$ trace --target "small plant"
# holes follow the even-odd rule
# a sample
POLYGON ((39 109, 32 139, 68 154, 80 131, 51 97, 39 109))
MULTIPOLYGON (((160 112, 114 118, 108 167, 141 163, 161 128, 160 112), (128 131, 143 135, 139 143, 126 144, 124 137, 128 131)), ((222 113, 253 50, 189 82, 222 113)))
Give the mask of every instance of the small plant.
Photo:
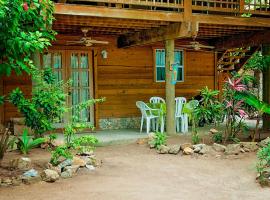
POLYGON ((266 176, 269 175, 270 165, 270 142, 268 145, 260 149, 257 154, 258 160, 258 162, 256 166, 257 171, 259 174, 258 180, 261 185, 264 185, 270 182, 268 179, 270 178, 266 176))
POLYGON ((31 139, 30 135, 29 137, 28 134, 28 130, 26 129, 24 129, 23 134, 21 138, 18 138, 18 147, 23 154, 28 154, 31 149, 36 147, 45 142, 47 140, 44 138, 31 139))
POLYGON ((71 159, 73 158, 73 154, 72 154, 70 149, 65 145, 64 146, 60 146, 55 149, 56 150, 51 151, 51 158, 50 163, 54 165, 55 166, 59 164, 61 158, 66 159, 71 159))
POLYGON ((159 149, 161 145, 166 145, 167 139, 167 137, 164 133, 156 132, 154 136, 154 138, 151 142, 154 148, 159 149))
POLYGON ((212 139, 214 143, 222 143, 223 139, 223 134, 220 132, 213 134, 212 139))
POLYGON ((72 146, 77 152, 78 153, 88 152, 93 150, 95 145, 98 143, 98 139, 94 136, 92 135, 88 135, 86 136, 82 136, 77 138, 72 141, 72 146))
POLYGON ((190 139, 192 139, 192 143, 195 144, 199 144, 201 139, 198 133, 194 134, 192 134, 192 138, 190 139))

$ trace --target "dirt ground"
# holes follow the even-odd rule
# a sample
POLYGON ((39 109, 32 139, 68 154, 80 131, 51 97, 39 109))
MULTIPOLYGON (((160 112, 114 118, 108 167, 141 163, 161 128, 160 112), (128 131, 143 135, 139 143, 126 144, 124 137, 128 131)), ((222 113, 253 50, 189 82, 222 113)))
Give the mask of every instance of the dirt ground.
MULTIPOLYGON (((256 174, 255 169, 256 158, 255 153, 244 154, 239 157, 224 158, 206 157, 195 157, 175 155, 160 155, 143 145, 131 144, 124 145, 101 147, 97 148, 96 152, 97 156, 103 160, 103 166, 92 172, 84 172, 71 179, 61 180, 55 183, 48 183, 42 182, 31 185, 24 185, 16 187, 4 188, 0 188, 0 200, 101 200, 243 200, 263 200, 270 199, 270 188, 261 188, 255 181, 256 174)), ((48 159, 49 154, 35 150, 30 156, 34 162, 41 161, 45 163, 48 159)), ((170 143, 179 143, 178 138, 174 138, 170 143)), ((15 155, 9 154, 9 158, 15 155)))

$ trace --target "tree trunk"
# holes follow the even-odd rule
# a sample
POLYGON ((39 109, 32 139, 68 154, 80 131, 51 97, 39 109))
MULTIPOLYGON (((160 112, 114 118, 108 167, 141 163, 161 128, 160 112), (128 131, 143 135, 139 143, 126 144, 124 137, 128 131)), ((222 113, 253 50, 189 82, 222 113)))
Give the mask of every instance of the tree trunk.
POLYGON ((165 51, 166 55, 165 59, 166 69, 166 108, 167 109, 166 116, 166 131, 168 135, 172 135, 176 133, 175 122, 175 85, 171 84, 172 73, 171 70, 171 66, 174 62, 174 40, 166 40, 165 43, 165 51))

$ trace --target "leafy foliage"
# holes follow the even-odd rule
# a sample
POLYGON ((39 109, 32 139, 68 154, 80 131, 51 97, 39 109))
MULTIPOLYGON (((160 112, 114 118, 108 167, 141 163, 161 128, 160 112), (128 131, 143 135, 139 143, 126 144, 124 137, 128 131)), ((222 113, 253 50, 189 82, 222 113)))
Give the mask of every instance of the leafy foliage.
POLYGON ((163 133, 159 132, 156 132, 152 141, 151 142, 154 148, 159 149, 161 145, 166 145, 167 140, 167 136, 163 133))
POLYGON ((223 139, 223 134, 220 132, 213 134, 212 139, 214 143, 222 143, 223 139))
POLYGON ((257 171, 259 174, 259 182, 263 185, 268 180, 265 180, 269 177, 265 177, 264 171, 266 170, 267 172, 267 169, 270 170, 270 142, 268 145, 260 149, 257 154, 258 160, 256 167, 257 171))
POLYGON ((245 64, 244 69, 247 70, 252 70, 263 71, 269 67, 270 65, 270 56, 264 56, 263 57, 262 52, 259 51, 257 52, 248 60, 247 64, 245 64))
POLYGON ((201 139, 198 133, 196 132, 197 133, 193 134, 192 135, 191 141, 192 139, 192 144, 199 144, 201 139))
POLYGON ((72 141, 72 147, 79 153, 88 152, 93 150, 95 145, 98 143, 98 139, 95 136, 91 135, 85 135, 87 136, 82 136, 77 138, 72 141))
POLYGON ((28 130, 26 129, 24 129, 23 133, 21 138, 18 138, 18 147, 21 151, 24 154, 28 154, 31 149, 38 146, 39 145, 45 142, 47 140, 44 138, 31 139, 30 135, 29 137, 28 134, 28 130))
POLYGON ((57 165, 59 164, 59 160, 62 158, 67 159, 72 159, 73 157, 73 156, 69 148, 65 145, 61 146, 60 146, 55 149, 56 150, 51 151, 51 158, 50 163, 54 164, 52 165, 57 165))
POLYGON ((196 107, 195 112, 196 115, 199 121, 203 121, 204 120, 209 124, 215 122, 215 123, 220 121, 223 117, 222 110, 223 106, 222 105, 218 100, 217 95, 218 97, 219 91, 217 90, 213 90, 209 89, 207 86, 201 90, 200 93, 202 97, 202 100, 198 107, 196 107))
POLYGON ((33 130, 34 130, 35 134, 40 135, 45 132, 53 129, 52 124, 61 118, 61 117, 66 110, 65 105, 67 96, 64 92, 66 85, 62 82, 56 82, 53 74, 51 68, 47 68, 43 71, 36 70, 32 73, 36 74, 33 78, 36 85, 33 90, 31 99, 25 98, 22 91, 18 88, 12 91, 9 97, 9 101, 15 105, 25 118, 25 124, 33 130))
POLYGON ((34 67, 31 58, 31 54, 37 51, 41 52, 45 48, 50 47, 50 41, 54 39, 55 32, 52 29, 54 6, 53 2, 49 0, 2 0, 0 3, 0 59, 0 74, 5 74, 10 75, 12 70, 13 70, 17 73, 24 71, 30 74, 32 69, 34 67))

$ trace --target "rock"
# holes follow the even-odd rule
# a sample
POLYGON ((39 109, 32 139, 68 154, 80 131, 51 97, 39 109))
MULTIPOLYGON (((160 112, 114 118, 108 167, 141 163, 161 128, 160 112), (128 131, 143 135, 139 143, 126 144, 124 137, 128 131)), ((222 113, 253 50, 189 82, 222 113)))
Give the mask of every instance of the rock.
POLYGON ((148 142, 148 144, 151 149, 154 148, 155 148, 155 144, 152 142, 148 142))
POLYGON ((243 153, 247 152, 242 148, 240 148, 240 152, 243 153))
POLYGON ((137 139, 136 143, 139 145, 142 145, 147 144, 148 140, 147 138, 141 138, 137 139))
POLYGON ((43 149, 48 149, 49 148, 49 144, 47 143, 43 143, 39 146, 43 149))
POLYGON ((157 151, 157 153, 161 154, 165 154, 169 153, 170 148, 168 146, 162 145, 161 145, 157 151))
POLYGON ((57 167, 60 167, 58 168, 62 169, 67 166, 71 166, 73 162, 74 161, 70 159, 66 159, 66 160, 60 163, 60 165, 59 163, 57 167))
POLYGON ((55 171, 60 175, 63 168, 60 167, 62 166, 57 165, 59 166, 54 166, 50 163, 49 162, 46 166, 47 169, 50 169, 55 171))
POLYGON ((93 165, 92 165, 86 165, 86 168, 91 171, 96 169, 95 168, 93 165))
POLYGON ((52 145, 56 147, 65 145, 65 144, 64 140, 57 139, 52 141, 52 145))
POLYGON ((226 148, 226 146, 220 144, 214 143, 213 146, 212 146, 215 151, 220 152, 225 152, 226 148))
POLYGON ((2 186, 8 186, 12 185, 12 179, 10 178, 2 178, 1 185, 2 186))
POLYGON ((42 180, 40 176, 39 175, 35 177, 26 176, 22 176, 21 179, 23 183, 29 185, 34 183, 39 182, 42 180))
POLYGON ((35 169, 31 169, 29 170, 24 173, 23 172, 23 176, 28 177, 34 177, 38 176, 38 171, 35 170, 35 169))
POLYGON ((61 177, 65 179, 67 178, 71 178, 72 177, 74 173, 73 173, 72 169, 69 169, 61 173, 61 177))
POLYGON ((225 153, 227 155, 238 155, 240 153, 241 149, 241 145, 239 144, 231 144, 227 145, 227 147, 225 153))
POLYGON ((257 151, 259 147, 258 148, 258 143, 256 142, 240 142, 241 147, 247 152, 253 152, 257 151))
POLYGON ((86 163, 86 161, 80 157, 76 156, 74 156, 72 161, 72 165, 79 165, 81 167, 85 167, 86 163))
POLYGON ((64 171, 70 171, 73 173, 71 174, 76 174, 78 171, 80 167, 79 165, 71 165, 73 166, 68 166, 64 168, 64 171))
POLYGON ((41 174, 41 177, 43 181, 48 182, 54 182, 59 179, 59 175, 56 171, 49 169, 44 170, 41 174))
POLYGON ((83 152, 78 155, 82 156, 94 156, 94 151, 85 151, 87 152, 83 152))
POLYGON ((13 179, 12 177, 12 184, 13 186, 17 186, 21 185, 22 181, 20 178, 18 178, 14 177, 13 179))
POLYGON ((269 143, 270 145, 270 137, 267 137, 267 138, 259 142, 258 145, 261 147, 266 147, 269 143))
POLYGON ((192 144, 190 143, 185 143, 180 145, 180 149, 183 151, 186 147, 192 148, 192 144))
POLYGON ((219 132, 219 131, 213 128, 208 131, 212 134, 215 134, 219 132))
POLYGON ((175 155, 179 153, 180 151, 180 145, 172 145, 170 146, 169 147, 169 153, 171 154, 175 154, 175 155))
POLYGON ((189 155, 193 154, 193 149, 189 148, 191 147, 186 147, 185 149, 184 147, 183 154, 185 155, 189 155))
POLYGON ((202 145, 202 149, 199 151, 199 154, 203 154, 201 155, 212 153, 214 151, 211 146, 205 145, 203 147, 202 145))
POLYGON ((156 136, 154 132, 150 132, 148 135, 148 141, 150 141, 154 140, 156 136))
POLYGON ((197 144, 192 146, 194 153, 199 153, 201 150, 205 145, 206 144, 197 144))
POLYGON ((11 160, 9 164, 10 168, 17 169, 24 171, 31 169, 31 160, 30 158, 22 157, 20 158, 18 158, 11 160))

